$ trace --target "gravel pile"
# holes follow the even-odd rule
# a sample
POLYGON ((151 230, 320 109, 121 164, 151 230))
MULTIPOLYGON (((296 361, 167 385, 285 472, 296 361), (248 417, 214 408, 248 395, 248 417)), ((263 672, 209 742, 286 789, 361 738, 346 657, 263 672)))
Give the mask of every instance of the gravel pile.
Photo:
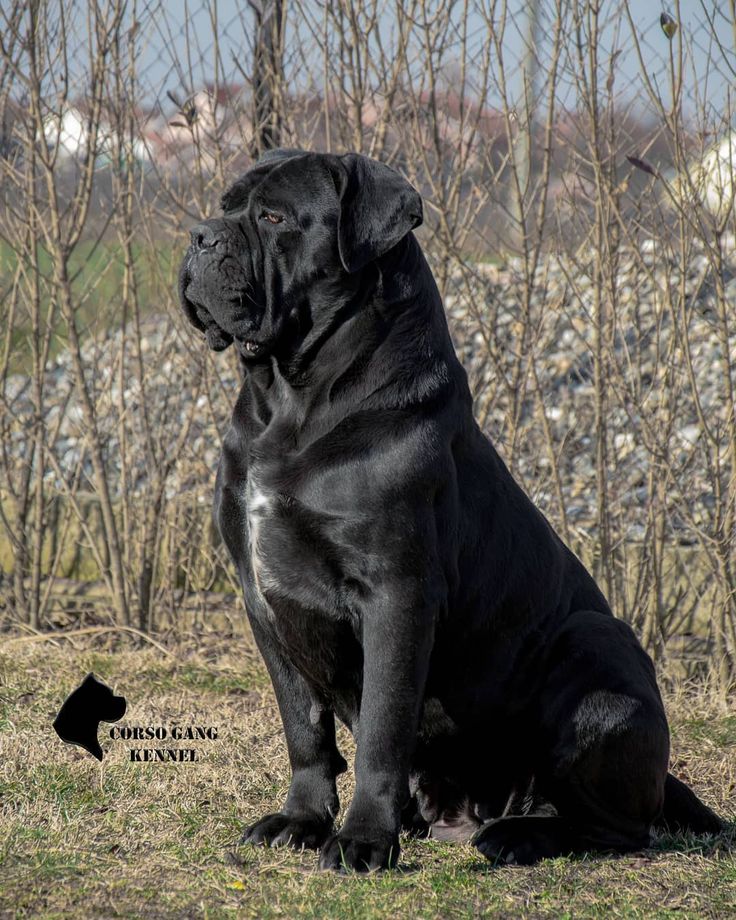
MULTIPOLYGON (((94 401, 97 427, 112 493, 147 493, 164 467, 170 467, 165 490, 168 498, 193 490, 204 492, 210 488, 219 457, 221 436, 225 431, 240 382, 233 356, 212 358, 179 319, 164 315, 148 318, 142 326, 141 353, 143 372, 141 376, 132 338, 117 330, 104 339, 85 342, 82 355, 86 382, 94 401)), ((74 361, 67 350, 48 366, 45 381, 45 442, 57 463, 46 462, 46 479, 59 490, 78 479, 80 488, 96 491, 89 446, 89 431, 76 390, 74 361)), ((34 415, 31 378, 16 374, 7 380, 6 397, 10 412, 9 453, 19 464, 29 456, 34 415)))
POLYGON ((615 275, 615 309, 609 296, 598 308, 593 264, 572 266, 561 259, 549 258, 537 273, 528 305, 527 331, 522 324, 525 284, 520 263, 482 270, 483 282, 475 281, 483 296, 475 297, 467 284, 446 296, 446 307, 456 342, 476 397, 476 416, 488 405, 485 425, 506 460, 513 451, 515 473, 545 510, 557 508, 553 495, 552 468, 541 412, 549 429, 569 520, 584 532, 595 531, 597 423, 594 355, 600 337, 605 399, 602 412, 606 427, 606 479, 614 515, 619 516, 623 535, 634 539, 644 537, 647 506, 656 493, 666 491, 671 504, 669 523, 684 543, 694 542, 688 534, 692 524, 710 520, 714 505, 713 481, 708 474, 708 456, 717 441, 721 451, 721 485, 725 488, 732 471, 725 460, 736 421, 728 412, 728 374, 736 388, 736 251, 726 253, 721 282, 730 329, 724 331, 710 262, 702 252, 694 254, 683 279, 676 265, 661 260, 648 240, 640 252, 622 261, 615 275), (516 395, 519 405, 515 450, 511 409, 516 395))
MULTIPOLYGON (((717 441, 725 447, 736 420, 729 418, 726 363, 736 364, 736 320, 727 338, 719 318, 715 279, 705 254, 694 252, 684 279, 645 242, 641 252, 622 260, 609 287, 616 285, 615 313, 604 297, 602 351, 606 381, 604 412, 607 434, 606 481, 622 536, 639 539, 645 534, 646 511, 653 494, 664 486, 672 499, 669 524, 683 543, 691 542, 692 520, 707 520, 713 511, 713 483, 708 477, 707 453, 717 441), (711 440, 704 434, 701 416, 705 418, 711 440), (683 285, 686 299, 677 300, 683 285)), ((559 520, 553 472, 557 463, 569 524, 582 534, 595 532, 596 476, 596 414, 595 355, 599 326, 593 265, 574 265, 552 256, 540 267, 526 308, 522 266, 517 262, 452 273, 444 297, 453 336, 476 398, 476 415, 532 496, 553 519, 559 520)), ((103 340, 86 342, 83 355, 87 382, 94 396, 106 465, 113 493, 147 493, 163 463, 172 463, 165 487, 168 498, 194 491, 201 502, 209 502, 220 445, 239 386, 239 372, 233 354, 210 355, 180 321, 164 316, 145 321, 142 341, 143 381, 131 348, 118 330, 103 340), (155 438, 150 446, 146 434, 146 415, 155 438)), ((65 351, 49 366, 46 377, 45 440, 56 462, 46 464, 49 483, 58 488, 78 477, 79 487, 95 491, 85 423, 75 390, 72 358, 65 351)), ((7 381, 4 442, 14 463, 22 464, 28 456, 34 416, 31 379, 17 374, 7 381)), ((729 309, 736 305, 736 255, 726 252, 722 280, 729 309)))

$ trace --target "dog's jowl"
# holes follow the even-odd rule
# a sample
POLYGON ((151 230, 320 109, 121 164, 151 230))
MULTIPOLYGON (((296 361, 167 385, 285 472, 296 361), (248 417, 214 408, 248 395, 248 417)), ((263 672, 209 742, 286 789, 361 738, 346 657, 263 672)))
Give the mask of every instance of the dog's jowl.
POLYGON ((421 197, 397 172, 365 157, 274 151, 233 184, 223 199, 223 215, 195 226, 180 274, 180 293, 187 316, 213 349, 236 347, 245 376, 224 444, 215 491, 215 519, 240 574, 252 629, 269 671, 280 708, 293 775, 282 811, 262 817, 246 830, 247 842, 320 848, 322 867, 364 870, 396 865, 402 825, 442 839, 471 840, 488 859, 529 864, 541 858, 590 850, 623 851, 644 847, 655 825, 716 832, 721 821, 668 771, 669 733, 651 662, 628 625, 616 619, 592 578, 522 491, 474 420, 466 375, 454 352, 437 287, 412 230, 422 221, 421 197), (335 717, 351 729, 357 741, 355 794, 338 831, 336 776, 347 768, 335 742, 335 717))

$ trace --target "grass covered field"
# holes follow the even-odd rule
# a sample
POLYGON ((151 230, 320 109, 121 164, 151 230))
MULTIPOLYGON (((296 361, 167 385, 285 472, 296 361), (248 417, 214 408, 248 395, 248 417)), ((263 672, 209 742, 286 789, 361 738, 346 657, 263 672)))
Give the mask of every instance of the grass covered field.
MULTIPOLYGON (((287 790, 289 771, 281 725, 268 679, 251 637, 221 630, 148 642, 139 647, 116 631, 81 631, 66 638, 5 635, 0 642, 0 917, 338 917, 342 918, 595 917, 736 917, 736 828, 717 838, 661 837, 650 850, 618 858, 556 859, 531 868, 491 867, 470 847, 404 839, 399 871, 377 875, 341 877, 318 872, 316 854, 237 846, 243 824, 279 806, 287 790), (100 724, 99 738, 106 753, 102 762, 58 739, 51 725, 62 702, 90 670, 127 698, 128 710, 118 726, 216 727, 216 740, 110 740, 108 724, 100 724), (130 749, 196 749, 195 762, 132 763, 130 749)), ((713 807, 733 820, 736 809, 736 706, 705 688, 671 689, 666 699, 673 732, 673 768, 713 807)), ((351 775, 339 778, 343 813, 351 793, 351 775)), ((343 730, 339 745, 350 761, 354 748, 343 730)))
MULTIPOLYGON (((121 309, 124 269, 124 251, 116 241, 81 241, 70 256, 69 269, 79 331, 82 339, 99 333, 106 334, 109 327, 118 328, 122 322, 121 309)), ((176 295, 176 276, 181 252, 169 244, 158 243, 154 246, 136 242, 132 247, 138 298, 144 312, 159 310, 176 295)), ((50 312, 57 299, 53 287, 53 263, 50 254, 39 244, 38 255, 38 268, 40 279, 40 307, 45 326, 51 322, 53 331, 50 353, 52 359, 66 347, 67 336, 65 323, 56 308, 50 312)), ((32 368, 30 341, 32 319, 28 313, 28 291, 23 287, 15 317, 11 339, 11 355, 10 370, 14 373, 29 373, 32 368)), ((18 274, 18 256, 5 241, 0 240, 0 291, 8 299, 18 274)))

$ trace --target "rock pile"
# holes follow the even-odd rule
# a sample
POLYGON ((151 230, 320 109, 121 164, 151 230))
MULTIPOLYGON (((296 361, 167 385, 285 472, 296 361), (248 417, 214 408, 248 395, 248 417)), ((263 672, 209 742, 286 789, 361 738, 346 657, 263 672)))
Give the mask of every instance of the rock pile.
MULTIPOLYGON (((736 322, 732 320, 736 293, 736 257, 727 251, 720 279, 716 278, 705 252, 694 251, 683 276, 676 265, 660 257, 652 243, 623 258, 607 278, 596 279, 596 266, 549 256, 528 285, 521 262, 510 260, 504 267, 479 265, 452 270, 444 293, 452 333, 476 399, 476 416, 532 496, 556 523, 560 518, 558 483, 570 526, 585 534, 596 531, 598 464, 602 464, 611 512, 624 538, 644 537, 649 503, 668 494, 668 523, 684 543, 692 542, 692 527, 710 519, 714 504, 714 474, 729 482, 728 446, 736 421, 730 414, 729 385, 736 388, 736 322), (716 448, 721 451, 719 471, 713 469, 716 448)), ((97 425, 112 493, 145 494, 168 461, 172 464, 165 483, 168 498, 194 490, 203 502, 209 501, 222 438, 241 381, 233 354, 211 355, 176 318, 158 315, 143 324, 139 361, 133 338, 118 329, 105 338, 86 341, 82 354, 86 381, 95 401, 97 425)), ((65 351, 46 370, 43 414, 44 440, 55 462, 46 462, 46 475, 53 488, 73 485, 95 491, 87 428, 76 392, 72 357, 65 351)), ((16 466, 28 461, 35 415, 31 377, 17 374, 6 381, 6 454, 16 466)))

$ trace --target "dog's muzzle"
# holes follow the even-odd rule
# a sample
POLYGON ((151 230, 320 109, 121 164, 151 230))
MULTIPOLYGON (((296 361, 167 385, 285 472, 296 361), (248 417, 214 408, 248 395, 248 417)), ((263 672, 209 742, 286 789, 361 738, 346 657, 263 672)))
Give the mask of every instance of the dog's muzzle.
POLYGON ((179 280, 181 302, 190 320, 205 333, 209 347, 219 351, 234 343, 242 357, 251 358, 261 355, 266 349, 260 333, 266 309, 256 298, 256 292, 244 269, 250 263, 244 241, 239 239, 238 230, 217 219, 196 224, 190 231, 190 245, 183 260, 179 280))

